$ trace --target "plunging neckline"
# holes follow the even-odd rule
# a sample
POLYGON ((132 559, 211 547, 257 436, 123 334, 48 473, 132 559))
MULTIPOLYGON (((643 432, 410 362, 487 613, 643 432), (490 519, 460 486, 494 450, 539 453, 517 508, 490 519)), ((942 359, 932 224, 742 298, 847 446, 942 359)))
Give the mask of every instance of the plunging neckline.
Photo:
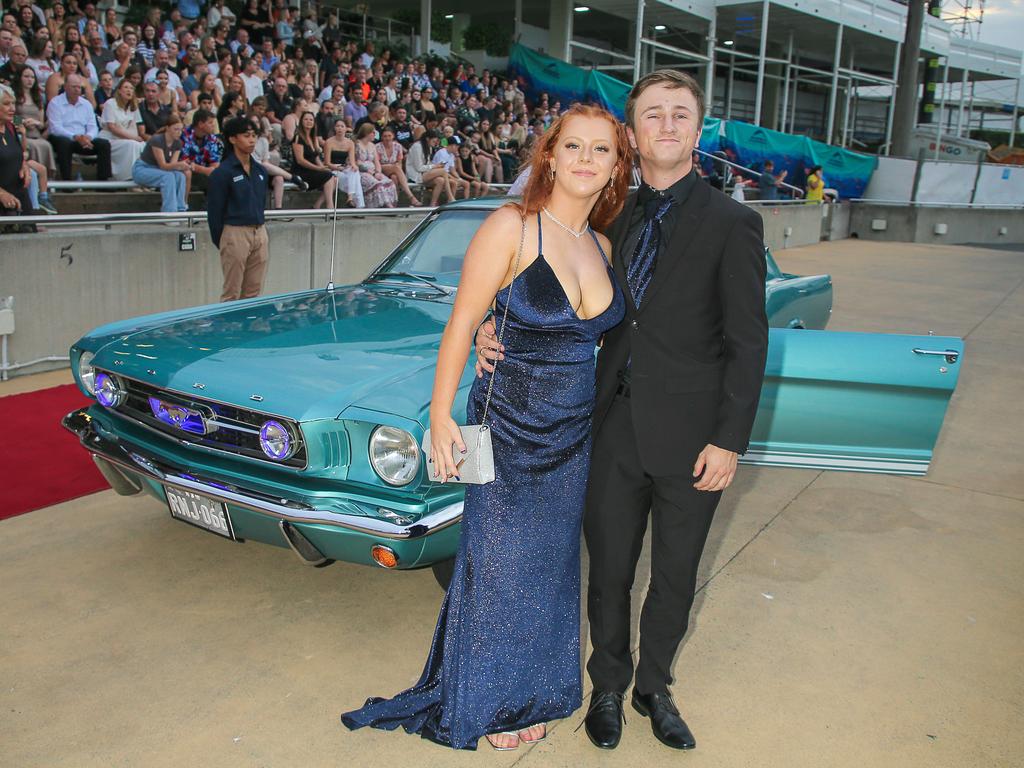
MULTIPOLYGON (((539 253, 536 259, 532 262, 516 276, 520 278, 536 264, 541 261, 546 265, 551 276, 558 286, 566 306, 577 321, 582 322, 589 322, 599 319, 610 311, 615 303, 615 277, 612 266, 606 261, 606 269, 609 273, 609 281, 612 287, 613 295, 608 305, 599 313, 593 317, 585 318, 579 316, 578 312, 574 309, 566 291, 554 270, 543 253, 539 253)), ((500 289, 499 293, 504 292, 509 292, 508 301, 512 299, 509 291, 514 281, 500 289)))

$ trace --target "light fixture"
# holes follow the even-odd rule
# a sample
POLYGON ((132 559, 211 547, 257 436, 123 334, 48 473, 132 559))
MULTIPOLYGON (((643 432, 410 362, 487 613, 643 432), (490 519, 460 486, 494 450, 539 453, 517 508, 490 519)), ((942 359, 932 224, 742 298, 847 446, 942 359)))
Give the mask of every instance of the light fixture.
POLYGON ((372 468, 388 485, 401 486, 407 485, 415 479, 420 466, 420 452, 418 444, 411 434, 401 429, 388 426, 377 426, 371 434, 369 444, 369 456, 372 468))
POLYGON ((731 46, 735 44, 733 40, 727 40, 723 42, 723 45, 727 46, 731 46))
POLYGON ((451 20, 454 18, 454 14, 447 14, 443 17, 447 20, 451 20))
POLYGON ((95 370, 91 364, 94 357, 94 353, 85 349, 81 354, 79 358, 78 367, 79 378, 85 390, 91 395, 95 395, 95 370))
POLYGON ((590 7, 580 5, 582 6, 575 6, 574 8, 574 12, 581 13, 588 12, 590 11, 590 7))
POLYGON ((275 420, 268 420, 262 426, 259 432, 259 443, 265 455, 276 461, 283 461, 291 457, 296 446, 291 431, 283 424, 275 420))
POLYGON ((110 374, 102 372, 95 377, 95 394, 98 402, 103 406, 107 408, 115 408, 121 405, 125 400, 127 393, 124 387, 118 378, 110 374))
POLYGON ((659 24, 654 26, 654 30, 657 31, 664 31, 668 28, 664 25, 659 24))

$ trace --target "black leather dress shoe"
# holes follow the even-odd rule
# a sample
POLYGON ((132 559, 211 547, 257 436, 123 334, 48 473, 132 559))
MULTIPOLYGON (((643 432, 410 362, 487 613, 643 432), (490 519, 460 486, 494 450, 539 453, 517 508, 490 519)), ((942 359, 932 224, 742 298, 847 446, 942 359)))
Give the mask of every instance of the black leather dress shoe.
POLYGON ((607 691, 595 690, 592 695, 590 706, 584 721, 586 733, 594 745, 603 749, 614 749, 620 742, 624 718, 623 705, 624 693, 613 691, 607 691))
POLYGON ((694 737, 668 693, 640 694, 634 690, 632 698, 632 705, 637 712, 651 719, 652 730, 656 738, 667 746, 676 749, 693 749, 696 745, 694 737))

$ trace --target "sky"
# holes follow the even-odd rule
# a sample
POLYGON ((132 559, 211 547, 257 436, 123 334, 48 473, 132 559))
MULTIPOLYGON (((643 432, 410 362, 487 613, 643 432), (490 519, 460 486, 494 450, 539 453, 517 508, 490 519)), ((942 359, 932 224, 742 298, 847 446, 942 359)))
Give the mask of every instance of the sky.
MULTIPOLYGON (((1024 0, 989 0, 985 3, 982 24, 973 24, 972 37, 986 43, 1002 46, 1019 50, 1024 49, 1024 0)), ((947 13, 962 12, 953 10, 963 7, 965 0, 947 0, 944 4, 947 13)), ((979 5, 979 0, 971 0, 974 14, 979 5)))

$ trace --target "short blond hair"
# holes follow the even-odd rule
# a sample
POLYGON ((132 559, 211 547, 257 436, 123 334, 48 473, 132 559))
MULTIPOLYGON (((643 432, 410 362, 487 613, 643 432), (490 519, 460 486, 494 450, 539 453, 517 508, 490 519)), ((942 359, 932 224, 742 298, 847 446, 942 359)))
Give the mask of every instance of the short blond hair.
POLYGON ((671 69, 660 69, 652 72, 639 79, 630 91, 626 104, 626 124, 634 129, 634 115, 636 103, 642 93, 649 88, 656 85, 664 85, 670 89, 685 89, 691 92, 697 102, 700 120, 698 124, 702 124, 705 113, 705 99, 703 91, 699 83, 694 77, 687 73, 671 69))

